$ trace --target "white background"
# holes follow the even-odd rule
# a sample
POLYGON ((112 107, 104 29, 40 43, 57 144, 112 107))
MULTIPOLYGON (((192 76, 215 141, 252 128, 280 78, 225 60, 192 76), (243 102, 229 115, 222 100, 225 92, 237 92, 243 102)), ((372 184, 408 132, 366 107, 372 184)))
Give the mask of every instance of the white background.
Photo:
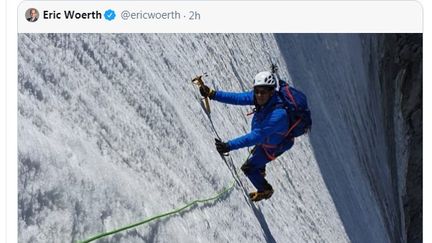
MULTIPOLYGON (((2 45, 1 52, 0 66, 3 79, 1 83, 0 108, 1 109, 0 130, 1 137, 0 144, 0 188, 1 192, 0 207, 0 234, 4 239, 0 239, 3 242, 17 242, 17 236, 16 232, 17 224, 17 207, 16 203, 17 193, 17 177, 16 160, 15 158, 17 149, 16 144, 16 87, 17 79, 16 75, 17 67, 17 48, 16 44, 17 40, 17 8, 20 1, 9 0, 2 3, 5 4, 0 7, 0 14, 4 17, 0 27, 2 32, 0 39, 2 45)), ((424 67, 430 67, 430 44, 432 41, 430 35, 430 15, 431 3, 424 0, 420 1, 424 8, 424 18, 425 22, 424 27, 424 67)), ((430 124, 431 115, 430 99, 427 94, 430 89, 430 73, 430 69, 424 68, 424 88, 425 92, 424 109, 424 124, 430 124)), ((430 167, 427 162, 430 161, 430 152, 425 148, 424 159, 424 188, 427 188, 430 183, 429 175, 430 167)), ((428 126, 423 126, 424 132, 424 144, 428 147, 430 136, 430 130, 428 126)), ((430 234, 427 229, 429 225, 425 224, 424 237, 424 242, 430 242, 431 238, 430 234)), ((430 195, 425 189, 424 198, 424 205, 430 205, 430 195)), ((430 216, 430 211, 428 207, 424 207, 425 223, 430 216)))
POLYGON ((46 2, 35 3, 34 1, 27 1, 19 5, 18 14, 18 31, 23 33, 36 32, 76 32, 80 33, 95 32, 142 32, 149 33, 160 32, 167 33, 180 32, 195 33, 199 32, 254 33, 278 33, 282 32, 301 33, 306 32, 323 33, 361 33, 365 32, 386 33, 404 32, 403 33, 421 32, 421 16, 419 12, 420 5, 413 1, 391 1, 373 1, 369 2, 361 1, 264 1, 225 1, 221 2, 213 1, 150 1, 146 2, 124 1, 116 6, 113 2, 87 1, 79 5, 72 3, 66 5, 57 1, 49 1, 50 5, 46 8, 46 2), (43 11, 61 13, 65 10, 74 10, 78 12, 86 12, 97 11, 103 14, 106 9, 113 9, 116 13, 116 17, 113 21, 85 19, 77 20, 66 19, 63 15, 61 19, 42 19, 43 11), (152 20, 122 20, 121 15, 124 10, 132 12, 178 12, 182 19, 152 20), (28 22, 21 14, 33 7, 39 10, 39 20, 34 23, 28 22), (201 16, 200 20, 189 20, 189 11, 197 11, 201 16), (247 5, 247 11, 243 8, 247 5))

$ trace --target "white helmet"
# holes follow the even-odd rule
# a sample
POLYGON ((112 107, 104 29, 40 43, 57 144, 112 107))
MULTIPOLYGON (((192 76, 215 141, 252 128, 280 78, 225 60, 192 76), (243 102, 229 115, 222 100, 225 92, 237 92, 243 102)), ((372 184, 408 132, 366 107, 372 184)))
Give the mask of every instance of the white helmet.
POLYGON ((254 79, 254 87, 259 86, 271 86, 275 87, 276 85, 276 81, 272 73, 268 71, 262 71, 257 74, 254 79))

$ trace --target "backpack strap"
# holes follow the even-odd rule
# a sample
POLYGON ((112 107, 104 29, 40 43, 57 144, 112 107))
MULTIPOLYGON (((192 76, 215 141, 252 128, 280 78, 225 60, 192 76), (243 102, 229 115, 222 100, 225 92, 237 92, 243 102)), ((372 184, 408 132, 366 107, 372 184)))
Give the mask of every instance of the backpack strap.
MULTIPOLYGON (((266 156, 270 161, 274 160, 277 156, 271 154, 268 150, 269 149, 273 149, 277 148, 283 144, 276 145, 262 144, 261 143, 261 148, 262 148, 266 156)), ((280 134, 286 139, 294 139, 294 137, 290 135, 292 134, 291 133, 296 126, 302 121, 302 117, 298 117, 295 121, 289 128, 287 132, 280 134)), ((288 119, 291 124, 294 120, 290 113, 291 111, 290 107, 287 106, 284 102, 280 102, 281 103, 278 103, 273 106, 273 110, 278 108, 282 108, 286 111, 288 118, 288 119)), ((298 110, 298 106, 290 90, 289 89, 289 85, 286 85, 282 88, 284 88, 291 102, 294 106, 295 108, 295 112, 299 111, 298 110)), ((285 100, 284 96, 281 91, 276 91, 281 99, 282 101, 285 100)))
MULTIPOLYGON (((287 114, 289 122, 291 124, 287 132, 283 134, 284 138, 289 137, 290 134, 295 127, 301 122, 302 118, 300 117, 299 117, 296 119, 294 119, 294 116, 290 113, 293 112, 290 108, 291 107, 289 107, 283 103, 279 103, 275 105, 273 109, 280 108, 284 108, 287 114)), ((298 109, 298 107, 292 94, 289 89, 288 85, 284 86, 284 87, 288 95, 288 96, 295 107, 295 113, 298 109)), ((286 99, 282 96, 284 95, 280 92, 279 91, 279 95, 281 99, 286 99)))
POLYGON ((287 92, 288 96, 293 104, 294 104, 296 111, 298 108, 298 107, 297 103, 296 103, 294 98, 290 90, 289 91, 289 87, 287 84, 285 87, 286 94, 287 92))
POLYGON ((300 116, 291 126, 288 130, 284 135, 285 137, 289 137, 292 130, 301 122, 302 118, 300 116))

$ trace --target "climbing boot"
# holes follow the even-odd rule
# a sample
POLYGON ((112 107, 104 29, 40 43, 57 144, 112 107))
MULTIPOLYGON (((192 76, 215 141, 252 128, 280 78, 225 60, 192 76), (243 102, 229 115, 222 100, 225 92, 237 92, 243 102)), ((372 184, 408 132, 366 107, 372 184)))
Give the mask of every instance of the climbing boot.
POLYGON ((269 199, 272 195, 274 191, 272 187, 268 184, 268 185, 264 191, 260 191, 254 192, 249 193, 249 197, 251 200, 252 201, 256 202, 260 201, 264 199, 269 199))

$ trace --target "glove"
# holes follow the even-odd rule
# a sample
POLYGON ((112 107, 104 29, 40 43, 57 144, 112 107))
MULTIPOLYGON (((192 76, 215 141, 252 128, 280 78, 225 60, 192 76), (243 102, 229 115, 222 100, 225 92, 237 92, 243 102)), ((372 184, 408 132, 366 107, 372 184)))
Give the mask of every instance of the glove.
POLYGON ((215 139, 215 143, 217 151, 222 154, 227 153, 231 150, 230 149, 228 143, 223 142, 220 140, 216 138, 215 139))
POLYGON ((212 99, 214 97, 215 93, 215 91, 207 86, 205 85, 201 85, 199 89, 200 93, 204 98, 208 98, 212 99))

